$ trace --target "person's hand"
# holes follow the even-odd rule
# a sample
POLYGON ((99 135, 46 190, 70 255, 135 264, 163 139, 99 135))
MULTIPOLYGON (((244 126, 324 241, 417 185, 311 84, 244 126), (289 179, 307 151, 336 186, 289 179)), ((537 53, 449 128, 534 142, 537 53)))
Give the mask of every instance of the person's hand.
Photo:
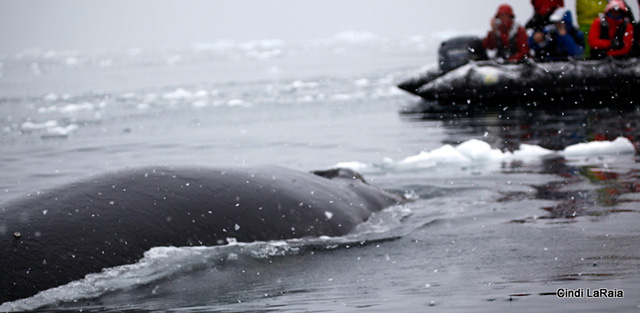
POLYGON ((566 25, 563 23, 557 23, 556 26, 557 31, 560 36, 563 36, 567 34, 566 25))
POLYGON ((611 49, 616 50, 618 50, 624 48, 624 41, 619 38, 613 38, 615 39, 611 40, 611 49))
POLYGON ((497 31, 498 29, 498 25, 497 20, 496 18, 492 18, 490 23, 491 27, 492 30, 497 31))
POLYGON ((534 32, 533 38, 536 43, 541 43, 545 41, 545 37, 544 33, 540 32, 536 32, 535 34, 534 32))

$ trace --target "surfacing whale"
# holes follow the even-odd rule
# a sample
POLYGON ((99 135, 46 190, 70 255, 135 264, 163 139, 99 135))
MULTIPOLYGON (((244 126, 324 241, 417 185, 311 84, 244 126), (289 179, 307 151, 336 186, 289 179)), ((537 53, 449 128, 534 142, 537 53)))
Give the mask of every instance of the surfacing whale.
POLYGON ((359 174, 347 169, 338 169, 308 173, 277 167, 264 166, 244 168, 148 167, 124 170, 92 177, 37 193, 0 205, 0 269, 0 303, 25 298, 47 289, 65 284, 106 268, 137 262, 149 248, 160 246, 209 246, 226 244, 229 237, 241 242, 276 240, 312 236, 340 236, 350 232, 374 212, 402 201, 400 197, 368 185, 359 174))

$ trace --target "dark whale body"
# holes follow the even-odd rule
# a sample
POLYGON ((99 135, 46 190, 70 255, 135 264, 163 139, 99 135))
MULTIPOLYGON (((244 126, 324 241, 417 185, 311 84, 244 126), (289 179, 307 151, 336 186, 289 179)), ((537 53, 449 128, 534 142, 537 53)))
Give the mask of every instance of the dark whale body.
POLYGON ((93 177, 0 205, 0 291, 0 303, 28 297, 40 291, 68 283, 105 268, 137 262, 148 249, 158 246, 185 246, 200 245, 209 246, 225 244, 227 238, 234 238, 238 241, 276 240, 309 236, 337 236, 346 234, 376 211, 399 202, 400 198, 368 185, 354 172, 343 169, 312 173, 300 172, 279 167, 223 168, 148 167, 128 170, 93 177))

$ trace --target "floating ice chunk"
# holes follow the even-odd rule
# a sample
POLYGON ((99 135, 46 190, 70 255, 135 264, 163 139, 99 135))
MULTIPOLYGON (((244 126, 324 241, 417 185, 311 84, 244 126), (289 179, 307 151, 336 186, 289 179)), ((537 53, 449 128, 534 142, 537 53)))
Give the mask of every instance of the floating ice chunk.
POLYGON ((95 109, 95 105, 89 102, 85 102, 81 104, 69 104, 65 106, 61 107, 58 108, 58 111, 62 113, 71 113, 81 111, 90 111, 95 109))
POLYGON ((613 141, 598 141, 586 143, 582 143, 566 147, 562 153, 565 157, 591 156, 598 155, 609 155, 630 154, 634 154, 636 151, 634 145, 629 139, 623 137, 619 137, 613 141))
POLYGON ((300 97, 295 101, 300 102, 310 102, 314 101, 314 97, 310 95, 307 95, 300 97))
POLYGON ((188 91, 183 88, 179 88, 172 92, 171 92, 163 94, 163 98, 169 100, 181 100, 185 99, 190 98, 193 96, 192 92, 188 91))
POLYGON ((283 52, 279 49, 273 49, 275 50, 261 51, 248 51, 246 56, 256 59, 260 60, 264 60, 276 58, 282 56, 283 52))
POLYGON ((353 170, 357 172, 360 171, 364 170, 368 168, 367 164, 355 161, 351 161, 353 162, 341 162, 334 165, 333 168, 345 168, 353 170))
POLYGON ((384 88, 379 88, 374 91, 371 98, 395 97, 393 96, 404 95, 404 93, 402 90, 395 86, 390 86, 392 87, 384 88))
POLYGON ((44 107, 38 108, 37 112, 43 114, 55 112, 59 109, 58 108, 57 106, 46 106, 48 107, 44 107))
POLYGON ((546 155, 552 154, 556 151, 551 150, 535 145, 521 144, 518 150, 514 151, 509 157, 511 159, 515 159, 525 161, 531 160, 535 160, 546 155))
POLYGON ((134 99, 138 96, 136 94, 132 92, 128 92, 128 93, 123 94, 119 97, 122 99, 128 100, 129 99, 134 99))
POLYGON ((471 139, 460 144, 455 149, 463 155, 471 160, 476 161, 501 161, 504 157, 504 153, 498 149, 492 149, 490 145, 483 141, 475 139, 471 139))
POLYGON ((65 60, 65 64, 69 65, 70 66, 74 66, 79 64, 80 62, 80 60, 78 58, 69 56, 65 60))
POLYGON ((40 123, 34 123, 30 121, 29 121, 22 123, 20 128, 24 131, 45 129, 47 128, 56 127, 58 124, 58 122, 54 120, 51 120, 46 122, 40 123))
POLYGON ((297 80, 292 83, 291 84, 291 88, 294 89, 310 89, 317 88, 319 85, 319 83, 315 82, 306 82, 298 80, 297 80))
POLYGON ((232 99, 228 101, 227 104, 230 107, 250 107, 253 105, 249 102, 247 102, 241 99, 232 99))
POLYGON ((208 102, 206 101, 200 100, 198 101, 192 102, 191 106, 194 108, 202 108, 208 106, 208 102))
POLYGON ((57 95, 53 93, 49 93, 43 97, 43 100, 47 102, 52 102, 57 101, 60 97, 57 95))
POLYGON ((266 49, 273 50, 281 48, 284 46, 284 42, 278 39, 261 39, 263 40, 258 40, 246 42, 241 44, 240 47, 245 50, 249 51, 251 50, 262 49, 266 49))
POLYGON ((433 167, 442 164, 467 164, 471 162, 471 159, 460 152, 450 145, 446 145, 430 152, 422 151, 417 155, 408 157, 398 162, 397 164, 402 167, 423 168, 433 167))
POLYGON ((354 95, 344 94, 335 94, 330 97, 333 100, 341 101, 345 101, 350 100, 354 98, 354 95))
MULTIPOLYGON (((455 147, 446 145, 431 151, 422 151, 416 155, 410 156, 397 162, 389 158, 385 158, 380 166, 373 166, 388 170, 427 169, 442 166, 468 166, 485 166, 489 168, 502 163, 516 160, 525 161, 540 161, 543 156, 551 154, 557 154, 566 157, 617 155, 625 154, 632 155, 636 153, 635 147, 629 139, 620 137, 612 141, 590 142, 569 146, 562 151, 554 151, 535 145, 521 144, 518 150, 511 152, 503 152, 498 149, 494 149, 487 143, 481 140, 473 139, 464 142, 455 147)), ((338 163, 334 167, 342 167, 365 172, 370 169, 369 165, 355 161, 338 163)))
POLYGON ((209 93, 208 91, 204 90, 200 90, 194 93, 194 95, 195 97, 202 98, 208 97, 209 93))
POLYGON ((52 127, 47 129, 47 131, 48 135, 52 136, 56 136, 65 137, 69 135, 72 132, 78 129, 78 126, 74 124, 71 124, 64 127, 60 126, 52 127))
POLYGON ((369 85, 369 80, 364 78, 360 79, 359 79, 355 81, 354 80, 354 85, 358 86, 359 87, 364 87, 369 85))

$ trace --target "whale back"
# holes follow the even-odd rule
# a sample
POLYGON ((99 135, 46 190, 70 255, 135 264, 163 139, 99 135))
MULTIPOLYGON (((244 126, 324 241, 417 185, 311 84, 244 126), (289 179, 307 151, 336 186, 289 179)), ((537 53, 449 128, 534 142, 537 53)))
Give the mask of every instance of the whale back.
POLYGON ((236 168, 191 168, 148 167, 121 171, 93 177, 28 196, 0 206, 0 266, 4 269, 0 280, 0 288, 3 292, 0 303, 30 296, 40 291, 79 279, 89 273, 98 272, 105 268, 137 262, 149 248, 160 246, 209 246, 225 244, 228 237, 243 242, 284 239, 311 236, 341 236, 369 217, 371 213, 398 202, 399 198, 370 186, 360 180, 347 178, 331 179, 317 175, 276 167, 236 168))

